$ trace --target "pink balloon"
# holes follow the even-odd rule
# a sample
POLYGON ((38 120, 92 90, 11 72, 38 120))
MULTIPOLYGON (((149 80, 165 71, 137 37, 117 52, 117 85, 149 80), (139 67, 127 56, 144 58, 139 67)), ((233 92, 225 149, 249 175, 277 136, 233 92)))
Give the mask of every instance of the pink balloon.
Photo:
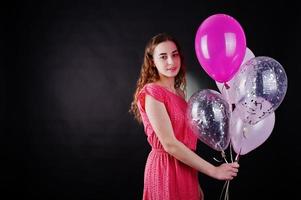
POLYGON ((230 135, 231 143, 235 152, 238 154, 242 155, 246 154, 255 149, 266 141, 271 134, 274 127, 275 121, 275 114, 274 112, 254 125, 250 125, 243 122, 243 121, 239 116, 240 114, 236 108, 232 113, 230 120, 230 135))
MULTIPOLYGON (((226 84, 215 81, 216 84, 223 97, 227 100, 229 104, 236 104, 238 100, 236 96, 236 94, 235 87, 233 87, 233 83, 235 78, 238 74, 238 72, 236 72, 233 78, 232 78, 226 83, 228 87, 227 89, 225 85, 226 84)), ((256 56, 254 54, 249 48, 246 48, 246 50, 244 58, 242 64, 241 62, 241 66, 245 63, 256 56)))
POLYGON ((245 55, 246 47, 246 41, 244 32, 242 28, 238 22, 232 17, 224 14, 217 14, 209 17, 200 25, 197 31, 195 38, 195 49, 198 60, 202 67, 210 77, 217 81, 222 83, 227 81, 231 79, 238 70, 242 62, 245 55))

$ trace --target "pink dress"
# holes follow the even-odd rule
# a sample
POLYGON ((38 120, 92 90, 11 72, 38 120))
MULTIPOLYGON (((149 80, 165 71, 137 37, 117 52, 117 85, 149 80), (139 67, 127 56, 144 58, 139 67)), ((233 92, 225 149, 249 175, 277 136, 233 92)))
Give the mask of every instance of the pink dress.
POLYGON ((141 114, 145 132, 147 136, 147 139, 152 148, 152 149, 148 156, 145 168, 144 177, 144 183, 143 200, 200 200, 201 198, 198 186, 198 172, 194 169, 188 166, 167 153, 163 148, 149 121, 145 111, 145 95, 149 95, 159 101, 164 103, 170 118, 176 138, 192 150, 196 150, 197 137, 190 131, 185 122, 185 114, 187 106, 187 102, 181 97, 171 92, 163 87, 153 83, 150 83, 145 85, 139 94, 138 99, 138 107, 141 114))

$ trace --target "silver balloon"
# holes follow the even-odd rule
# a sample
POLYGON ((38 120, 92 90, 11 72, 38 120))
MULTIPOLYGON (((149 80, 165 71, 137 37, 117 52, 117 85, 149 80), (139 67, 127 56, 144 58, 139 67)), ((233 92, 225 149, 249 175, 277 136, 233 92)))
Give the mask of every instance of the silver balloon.
POLYGON ((207 89, 196 92, 192 95, 188 101, 187 116, 188 123, 192 130, 197 136, 200 140, 212 148, 218 151, 221 151, 226 149, 230 142, 229 130, 230 110, 229 106, 227 102, 221 94, 216 91, 207 89))
POLYGON ((241 118, 247 123, 253 125, 257 123, 264 118, 273 113, 283 100, 287 90, 287 77, 285 71, 280 63, 273 59, 273 58, 262 56, 253 58, 243 65, 235 78, 233 85, 236 91, 236 94, 238 98, 237 109, 239 109, 241 118))

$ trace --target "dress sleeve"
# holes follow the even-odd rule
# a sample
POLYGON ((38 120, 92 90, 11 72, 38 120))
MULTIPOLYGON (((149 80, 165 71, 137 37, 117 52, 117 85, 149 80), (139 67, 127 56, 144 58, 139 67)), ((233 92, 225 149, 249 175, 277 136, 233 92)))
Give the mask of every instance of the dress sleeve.
POLYGON ((160 87, 153 84, 146 84, 141 90, 138 96, 138 107, 144 111, 145 111, 145 96, 148 95, 152 96, 154 98, 159 101, 163 103, 165 103, 165 99, 166 99, 165 95, 166 95, 164 91, 160 87))

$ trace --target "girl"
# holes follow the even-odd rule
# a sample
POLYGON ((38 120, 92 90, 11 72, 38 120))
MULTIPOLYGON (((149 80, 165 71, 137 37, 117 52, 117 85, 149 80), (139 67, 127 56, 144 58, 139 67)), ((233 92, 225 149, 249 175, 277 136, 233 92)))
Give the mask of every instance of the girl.
POLYGON ((238 163, 223 164, 216 167, 200 157, 195 152, 197 142, 197 138, 191 131, 186 123, 185 118, 187 103, 185 100, 185 88, 186 84, 185 75, 185 69, 180 47, 175 39, 165 33, 161 33, 153 37, 148 43, 145 49, 144 59, 130 111, 138 121, 143 123, 145 132, 149 143, 152 149, 148 156, 145 168, 143 198, 145 200, 198 200, 203 199, 203 194, 198 182, 198 171, 219 180, 231 180, 237 175, 238 169, 238 163))

